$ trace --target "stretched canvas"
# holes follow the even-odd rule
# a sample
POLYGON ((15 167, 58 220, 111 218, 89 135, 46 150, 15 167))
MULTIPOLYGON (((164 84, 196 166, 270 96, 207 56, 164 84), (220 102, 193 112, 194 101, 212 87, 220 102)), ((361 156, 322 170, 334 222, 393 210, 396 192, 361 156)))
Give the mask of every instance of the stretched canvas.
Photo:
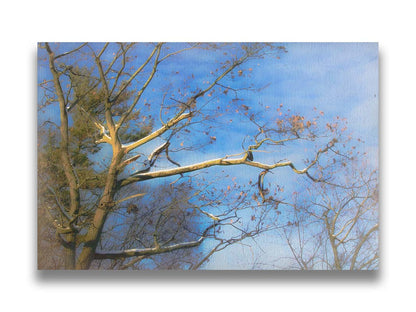
POLYGON ((379 270, 378 174, 378 44, 374 43, 54 43, 38 43, 38 270, 379 270))

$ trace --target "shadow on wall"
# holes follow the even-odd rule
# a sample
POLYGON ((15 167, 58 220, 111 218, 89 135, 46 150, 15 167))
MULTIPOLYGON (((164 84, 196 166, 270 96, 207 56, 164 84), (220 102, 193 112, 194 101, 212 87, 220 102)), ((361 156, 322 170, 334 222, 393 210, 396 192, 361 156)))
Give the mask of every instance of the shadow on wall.
POLYGON ((346 284, 377 283, 380 279, 381 275, 380 271, 37 271, 35 274, 35 280, 39 283, 89 283, 107 282, 114 283, 129 283, 133 284, 142 283, 181 283, 186 284, 190 282, 194 283, 209 284, 244 282, 267 284, 286 283, 309 283, 318 284, 333 283, 346 284))

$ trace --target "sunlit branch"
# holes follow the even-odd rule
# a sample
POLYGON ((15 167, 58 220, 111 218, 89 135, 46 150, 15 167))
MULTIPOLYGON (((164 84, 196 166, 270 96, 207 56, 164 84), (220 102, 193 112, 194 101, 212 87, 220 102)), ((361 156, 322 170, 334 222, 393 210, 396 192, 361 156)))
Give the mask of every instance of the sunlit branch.
POLYGON ((198 206, 197 205, 193 205, 194 209, 196 209, 202 213, 203 214, 215 221, 220 221, 220 217, 219 219, 216 215, 215 217, 214 215, 203 210, 198 206))
POLYGON ((132 183, 149 179, 157 178, 175 175, 195 171, 214 166, 221 166, 244 165, 255 167, 266 170, 271 170, 280 167, 290 167, 295 173, 300 174, 307 174, 311 179, 316 180, 308 174, 308 170, 317 162, 320 154, 325 152, 327 148, 323 150, 319 150, 317 154, 314 161, 310 165, 303 169, 297 169, 292 161, 278 162, 270 165, 259 162, 251 161, 246 160, 246 154, 244 157, 236 159, 231 159, 221 158, 209 160, 203 162, 181 167, 157 171, 137 174, 138 175, 133 175, 121 181, 119 185, 122 187, 132 183))
POLYGON ((117 259, 130 257, 145 256, 155 255, 170 252, 175 250, 195 247, 200 245, 205 238, 206 237, 202 237, 195 241, 188 242, 176 244, 165 247, 159 247, 140 249, 132 249, 120 251, 106 252, 108 253, 96 252, 95 255, 95 259, 99 260, 100 259, 117 259))
POLYGON ((200 237, 200 238, 194 241, 187 242, 175 244, 167 246, 157 246, 152 248, 138 249, 133 249, 117 251, 107 252, 96 252, 94 258, 98 260, 99 259, 118 259, 131 257, 144 256, 148 256, 160 254, 170 252, 176 250, 196 247, 200 245, 205 239, 209 230, 210 230, 217 225, 214 224, 205 229, 204 233, 200 237))
POLYGON ((137 194, 136 194, 129 196, 117 201, 116 204, 120 204, 121 202, 129 200, 134 198, 141 197, 145 196, 147 194, 145 193, 139 193, 137 194))
POLYGON ((136 160, 142 156, 141 154, 138 154, 122 162, 119 167, 121 169, 125 168, 125 167, 136 160))
POLYGON ((154 139, 158 137, 170 129, 178 123, 183 120, 188 118, 192 116, 192 114, 190 113, 185 113, 178 116, 177 116, 169 121, 162 127, 145 137, 135 142, 131 143, 127 145, 123 145, 126 154, 132 150, 154 139))
POLYGON ((97 122, 94 122, 94 125, 99 129, 101 136, 101 138, 95 142, 96 144, 103 143, 107 143, 111 144, 112 142, 111 137, 109 136, 107 131, 104 126, 97 122))

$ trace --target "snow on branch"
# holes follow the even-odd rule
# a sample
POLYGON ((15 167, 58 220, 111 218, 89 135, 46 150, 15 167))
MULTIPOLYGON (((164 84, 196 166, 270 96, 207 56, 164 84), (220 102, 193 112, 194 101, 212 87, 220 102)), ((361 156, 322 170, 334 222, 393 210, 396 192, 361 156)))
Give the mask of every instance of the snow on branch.
POLYGON ((123 144, 122 147, 125 151, 126 154, 132 150, 158 137, 167 131, 181 121, 188 118, 192 117, 192 113, 183 113, 179 115, 178 115, 169 121, 163 126, 162 127, 143 138, 129 144, 123 144))
POLYGON ((143 256, 147 256, 165 253, 170 252, 176 250, 190 248, 198 246, 202 243, 207 236, 208 231, 215 227, 218 224, 214 223, 205 229, 203 233, 200 238, 194 241, 179 243, 163 247, 159 245, 155 247, 151 248, 137 249, 132 249, 115 251, 107 252, 96 252, 94 256, 95 259, 118 259, 132 257, 143 256))
POLYGON ((305 174, 314 181, 318 181, 309 174, 308 171, 318 160, 320 155, 328 150, 333 144, 332 140, 327 146, 327 147, 318 151, 315 158, 308 166, 303 169, 296 168, 292 161, 280 161, 271 165, 258 162, 247 160, 247 155, 245 155, 241 158, 234 159, 220 158, 210 160, 186 166, 150 172, 135 174, 119 182, 119 186, 122 187, 130 184, 136 182, 151 179, 170 176, 195 171, 214 166, 246 165, 255 167, 266 170, 271 170, 280 167, 285 167, 289 166, 296 174, 305 174))

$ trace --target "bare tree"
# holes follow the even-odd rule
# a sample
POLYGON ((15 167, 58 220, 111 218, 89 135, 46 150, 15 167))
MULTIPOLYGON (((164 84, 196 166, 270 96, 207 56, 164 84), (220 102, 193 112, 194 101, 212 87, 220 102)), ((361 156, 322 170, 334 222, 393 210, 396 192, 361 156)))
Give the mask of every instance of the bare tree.
MULTIPOLYGON (((137 267, 155 257, 197 247, 208 238, 218 242, 211 251, 189 264, 188 268, 198 269, 214 252, 270 229, 265 223, 265 219, 274 204, 267 203, 268 190, 263 187, 263 177, 274 169, 287 168, 316 182, 325 178, 312 172, 320 157, 333 152, 338 133, 318 126, 319 116, 310 120, 289 111, 282 115, 282 105, 273 104, 281 114, 272 119, 267 110, 271 107, 246 103, 238 96, 242 92, 261 92, 261 88, 254 86, 241 87, 241 82, 251 74, 253 62, 284 52, 284 47, 272 44, 135 44, 131 43, 79 44, 39 44, 39 63, 47 78, 38 84, 44 92, 39 111, 52 114, 39 128, 49 132, 40 143, 40 159, 44 161, 39 171, 40 191, 40 208, 47 212, 65 254, 65 269, 88 269, 92 267, 118 268, 137 267), (247 193, 238 182, 221 188, 197 174, 219 167, 240 166, 260 170, 260 176, 254 173, 253 180, 246 183, 247 189, 257 189, 262 199, 257 214, 248 214, 247 193), (229 139, 230 124, 223 124, 227 114, 233 118, 242 118, 249 129, 241 141, 241 149, 206 160, 196 161, 188 156, 208 145, 229 139), (314 142, 321 145, 304 156, 311 159, 301 169, 291 160, 279 159, 281 148, 294 143, 314 142), (181 179, 198 179, 204 182, 192 193, 171 197, 167 195, 169 187, 176 188, 181 179), (196 66, 195 71, 206 71, 206 75, 187 73, 186 78, 179 75, 184 66, 196 66), (273 161, 262 161, 262 152, 268 152, 275 156, 273 161), (215 60, 205 64, 201 55, 212 55, 215 60), (149 200, 152 195, 165 196, 170 200, 149 200), (55 103, 60 109, 54 116, 55 103), (232 232, 224 231, 224 227, 233 228, 232 232), (231 235, 227 238, 221 237, 219 233, 231 235), (150 100, 152 91, 157 94, 150 100)), ((223 178, 226 173, 216 171, 223 178)), ((217 178, 207 175, 212 182, 217 178)))
MULTIPOLYGON (((293 207, 292 215, 286 226, 280 231, 286 241, 291 254, 289 267, 304 270, 316 269, 335 270, 373 270, 378 268, 379 259, 378 242, 378 232, 379 228, 378 215, 378 174, 376 170, 371 171, 363 167, 354 166, 352 161, 344 172, 343 184, 336 184, 320 183, 309 187, 307 194, 308 199, 298 195, 298 202, 293 207)), ((284 258, 286 263, 288 258, 284 258)))

